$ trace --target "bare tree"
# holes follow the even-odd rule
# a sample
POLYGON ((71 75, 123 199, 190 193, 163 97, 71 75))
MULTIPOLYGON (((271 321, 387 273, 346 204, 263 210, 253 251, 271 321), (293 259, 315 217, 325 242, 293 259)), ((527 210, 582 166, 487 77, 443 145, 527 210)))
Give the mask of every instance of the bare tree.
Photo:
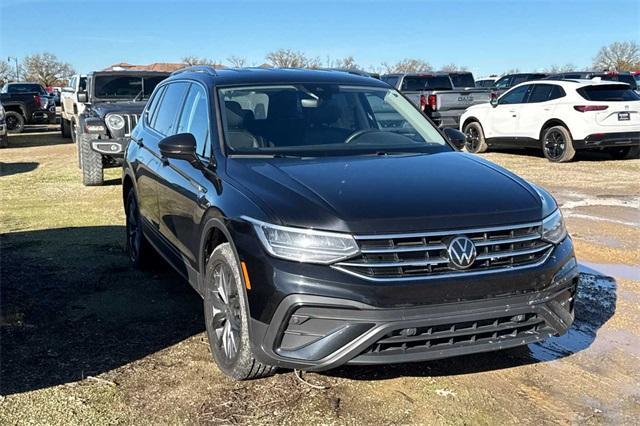
POLYGON ((600 70, 632 71, 640 68, 640 45, 635 41, 626 41, 622 42, 615 42, 607 46, 601 47, 593 61, 593 69, 600 70))
POLYGON ((14 68, 7 62, 1 59, 0 64, 0 85, 4 85, 6 83, 15 79, 15 68, 14 68))
POLYGON ((224 68, 224 65, 212 59, 203 57, 191 56, 187 56, 182 58, 182 62, 183 62, 189 66, 204 65, 211 66, 215 68, 224 68))
POLYGON ((393 65, 386 63, 381 64, 385 70, 385 72, 390 73, 394 72, 397 73, 405 73, 416 72, 431 71, 432 69, 431 65, 425 61, 418 59, 409 58, 405 58, 393 65))
POLYGON ((229 57, 228 56, 227 60, 232 66, 237 68, 241 68, 246 66, 247 62, 246 58, 239 56, 233 55, 229 57))
POLYGON ((512 68, 502 73, 501 75, 515 74, 520 72, 519 68, 512 68))
POLYGON ((73 67, 68 63, 60 61, 55 55, 46 52, 39 54, 35 54, 28 56, 23 59, 22 66, 26 80, 38 82, 46 86, 58 85, 75 73, 73 67))
POLYGON ((350 55, 341 59, 331 60, 329 57, 327 60, 327 66, 328 68, 351 69, 355 70, 360 68, 353 56, 350 55))
POLYGON ((575 71, 576 67, 572 64, 568 63, 563 65, 558 65, 554 64, 547 68, 543 69, 544 74, 545 73, 552 74, 556 74, 566 72, 575 71))
POLYGON ((468 71, 468 67, 464 66, 459 66, 454 63, 450 63, 450 64, 445 65, 440 69, 443 71, 447 72, 451 72, 468 71))
POLYGON ((321 68, 321 62, 319 58, 309 58, 304 53, 290 49, 280 49, 267 53, 265 58, 268 64, 272 65, 273 67, 288 68, 321 68))

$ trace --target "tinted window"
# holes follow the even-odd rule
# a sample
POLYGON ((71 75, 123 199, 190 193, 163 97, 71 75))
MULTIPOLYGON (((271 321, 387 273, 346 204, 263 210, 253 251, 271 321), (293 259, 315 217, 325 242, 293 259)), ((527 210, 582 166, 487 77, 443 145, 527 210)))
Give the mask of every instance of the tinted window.
POLYGON ((528 103, 533 103, 544 102, 549 100, 554 87, 558 86, 543 84, 535 84, 533 88, 528 100, 528 103))
POLYGON ((210 152, 206 149, 209 135, 208 102, 205 93, 201 86, 192 83, 186 99, 184 105, 178 125, 176 133, 190 133, 195 137, 197 145, 196 152, 201 155, 207 156, 210 152))
POLYGON ((162 134, 168 136, 174 134, 176 118, 185 96, 188 88, 188 83, 173 83, 166 86, 165 92, 159 105, 158 110, 153 119, 153 127, 162 134))
POLYGON ((398 83, 399 77, 395 76, 391 77, 383 77, 382 80, 388 84, 393 87, 396 87, 397 83, 398 83))
POLYGON ((563 88, 559 86, 555 85, 554 85, 550 95, 549 100, 557 99, 566 96, 566 94, 563 88))
POLYGON ((153 121, 155 112, 158 104, 166 87, 167 86, 162 86, 158 91, 153 97, 150 102, 147 106, 146 111, 146 120, 147 124, 151 124, 153 121))
POLYGON ((577 90, 577 91, 584 99, 592 101, 631 101, 640 100, 640 96, 626 85, 603 84, 603 85, 586 86, 577 90))
POLYGON ((511 77, 509 76, 505 76, 501 78, 495 83, 495 87, 499 89, 503 89, 508 88, 510 87, 510 83, 511 77))
POLYGON ((531 76, 527 75, 518 75, 513 77, 513 80, 511 85, 514 86, 526 81, 532 79, 531 76))
POLYGON ((86 91, 86 84, 87 78, 85 77, 80 77, 79 90, 80 91, 86 91))
POLYGON ((447 76, 406 76, 403 81, 401 90, 406 91, 436 90, 448 90, 452 89, 451 79, 447 76))
POLYGON ((133 75, 99 75, 95 77, 94 90, 94 96, 103 99, 134 99, 141 100, 147 98, 153 91, 157 84, 165 78, 165 76, 144 77, 133 75))
POLYGON ((472 73, 461 73, 459 74, 450 74, 450 78, 452 82, 454 87, 474 87, 475 85, 472 73))
POLYGON ((475 82, 477 88, 478 87, 486 88, 493 87, 495 83, 495 81, 494 80, 480 80, 475 82))
POLYGON ((38 84, 11 84, 7 86, 7 93, 31 93, 35 92, 43 95, 47 93, 42 86, 38 84))
POLYGON ((499 99, 499 104, 515 104, 522 103, 524 99, 526 94, 531 86, 529 85, 523 85, 508 92, 499 99))

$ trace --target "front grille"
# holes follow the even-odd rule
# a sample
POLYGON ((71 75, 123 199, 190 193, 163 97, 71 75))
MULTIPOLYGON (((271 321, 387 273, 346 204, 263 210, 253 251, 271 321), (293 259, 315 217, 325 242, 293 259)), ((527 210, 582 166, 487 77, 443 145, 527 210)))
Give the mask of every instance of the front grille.
POLYGON ((123 114, 123 118, 125 119, 125 136, 129 136, 132 130, 134 129, 138 122, 140 116, 136 114, 123 114))
POLYGON ((534 223, 506 227, 433 232, 427 233, 361 236, 355 237, 358 242, 361 254, 354 258, 335 264, 334 267, 345 272, 371 280, 416 279, 435 277, 441 277, 446 275, 511 269, 532 266, 543 262, 552 250, 552 245, 541 239, 542 223, 534 223), (455 237, 464 235, 471 239, 476 247, 477 257, 468 269, 460 270, 451 265, 447 252, 448 243, 455 237))
POLYGON ((554 332, 538 314, 533 313, 522 314, 437 325, 414 328, 397 329, 387 334, 366 349, 360 356, 368 358, 379 356, 407 355, 412 353, 437 352, 473 345, 492 344, 498 346, 508 340, 529 340, 537 336, 544 337, 554 332))

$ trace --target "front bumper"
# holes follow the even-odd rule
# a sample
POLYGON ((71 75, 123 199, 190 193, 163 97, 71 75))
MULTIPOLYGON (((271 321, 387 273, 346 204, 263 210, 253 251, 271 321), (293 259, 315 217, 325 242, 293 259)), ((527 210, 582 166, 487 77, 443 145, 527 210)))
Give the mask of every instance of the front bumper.
POLYGON ((577 149, 604 148, 615 147, 636 146, 640 146, 640 132, 616 132, 614 133, 597 133, 589 135, 582 140, 578 140, 574 141, 574 147, 577 149))
POLYGON ((438 126, 442 128, 449 127, 457 129, 460 127, 460 120, 461 116, 464 111, 463 110, 459 111, 441 113, 437 111, 428 114, 432 121, 438 126))
POLYGON ((455 277, 410 281, 370 282, 327 266, 298 263, 276 259, 266 254, 255 237, 242 225, 234 228, 232 234, 240 260, 245 261, 252 285, 247 294, 249 304, 251 339, 255 354, 262 362, 286 368, 297 368, 309 370, 326 370, 346 364, 380 364, 421 361, 523 345, 566 332, 573 320, 573 306, 578 274, 571 238, 567 238, 556 246, 543 264, 520 270, 505 270, 485 275, 461 274, 455 277))

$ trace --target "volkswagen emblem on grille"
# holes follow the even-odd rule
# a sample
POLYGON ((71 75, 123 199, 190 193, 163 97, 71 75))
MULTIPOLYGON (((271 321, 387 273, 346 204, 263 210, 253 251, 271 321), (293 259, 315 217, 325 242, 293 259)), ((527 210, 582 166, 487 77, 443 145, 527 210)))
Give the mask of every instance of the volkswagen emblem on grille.
POLYGON ((467 236, 459 236, 452 239, 447 246, 447 252, 451 264, 458 269, 467 269, 472 265, 476 258, 477 254, 475 245, 467 236))

